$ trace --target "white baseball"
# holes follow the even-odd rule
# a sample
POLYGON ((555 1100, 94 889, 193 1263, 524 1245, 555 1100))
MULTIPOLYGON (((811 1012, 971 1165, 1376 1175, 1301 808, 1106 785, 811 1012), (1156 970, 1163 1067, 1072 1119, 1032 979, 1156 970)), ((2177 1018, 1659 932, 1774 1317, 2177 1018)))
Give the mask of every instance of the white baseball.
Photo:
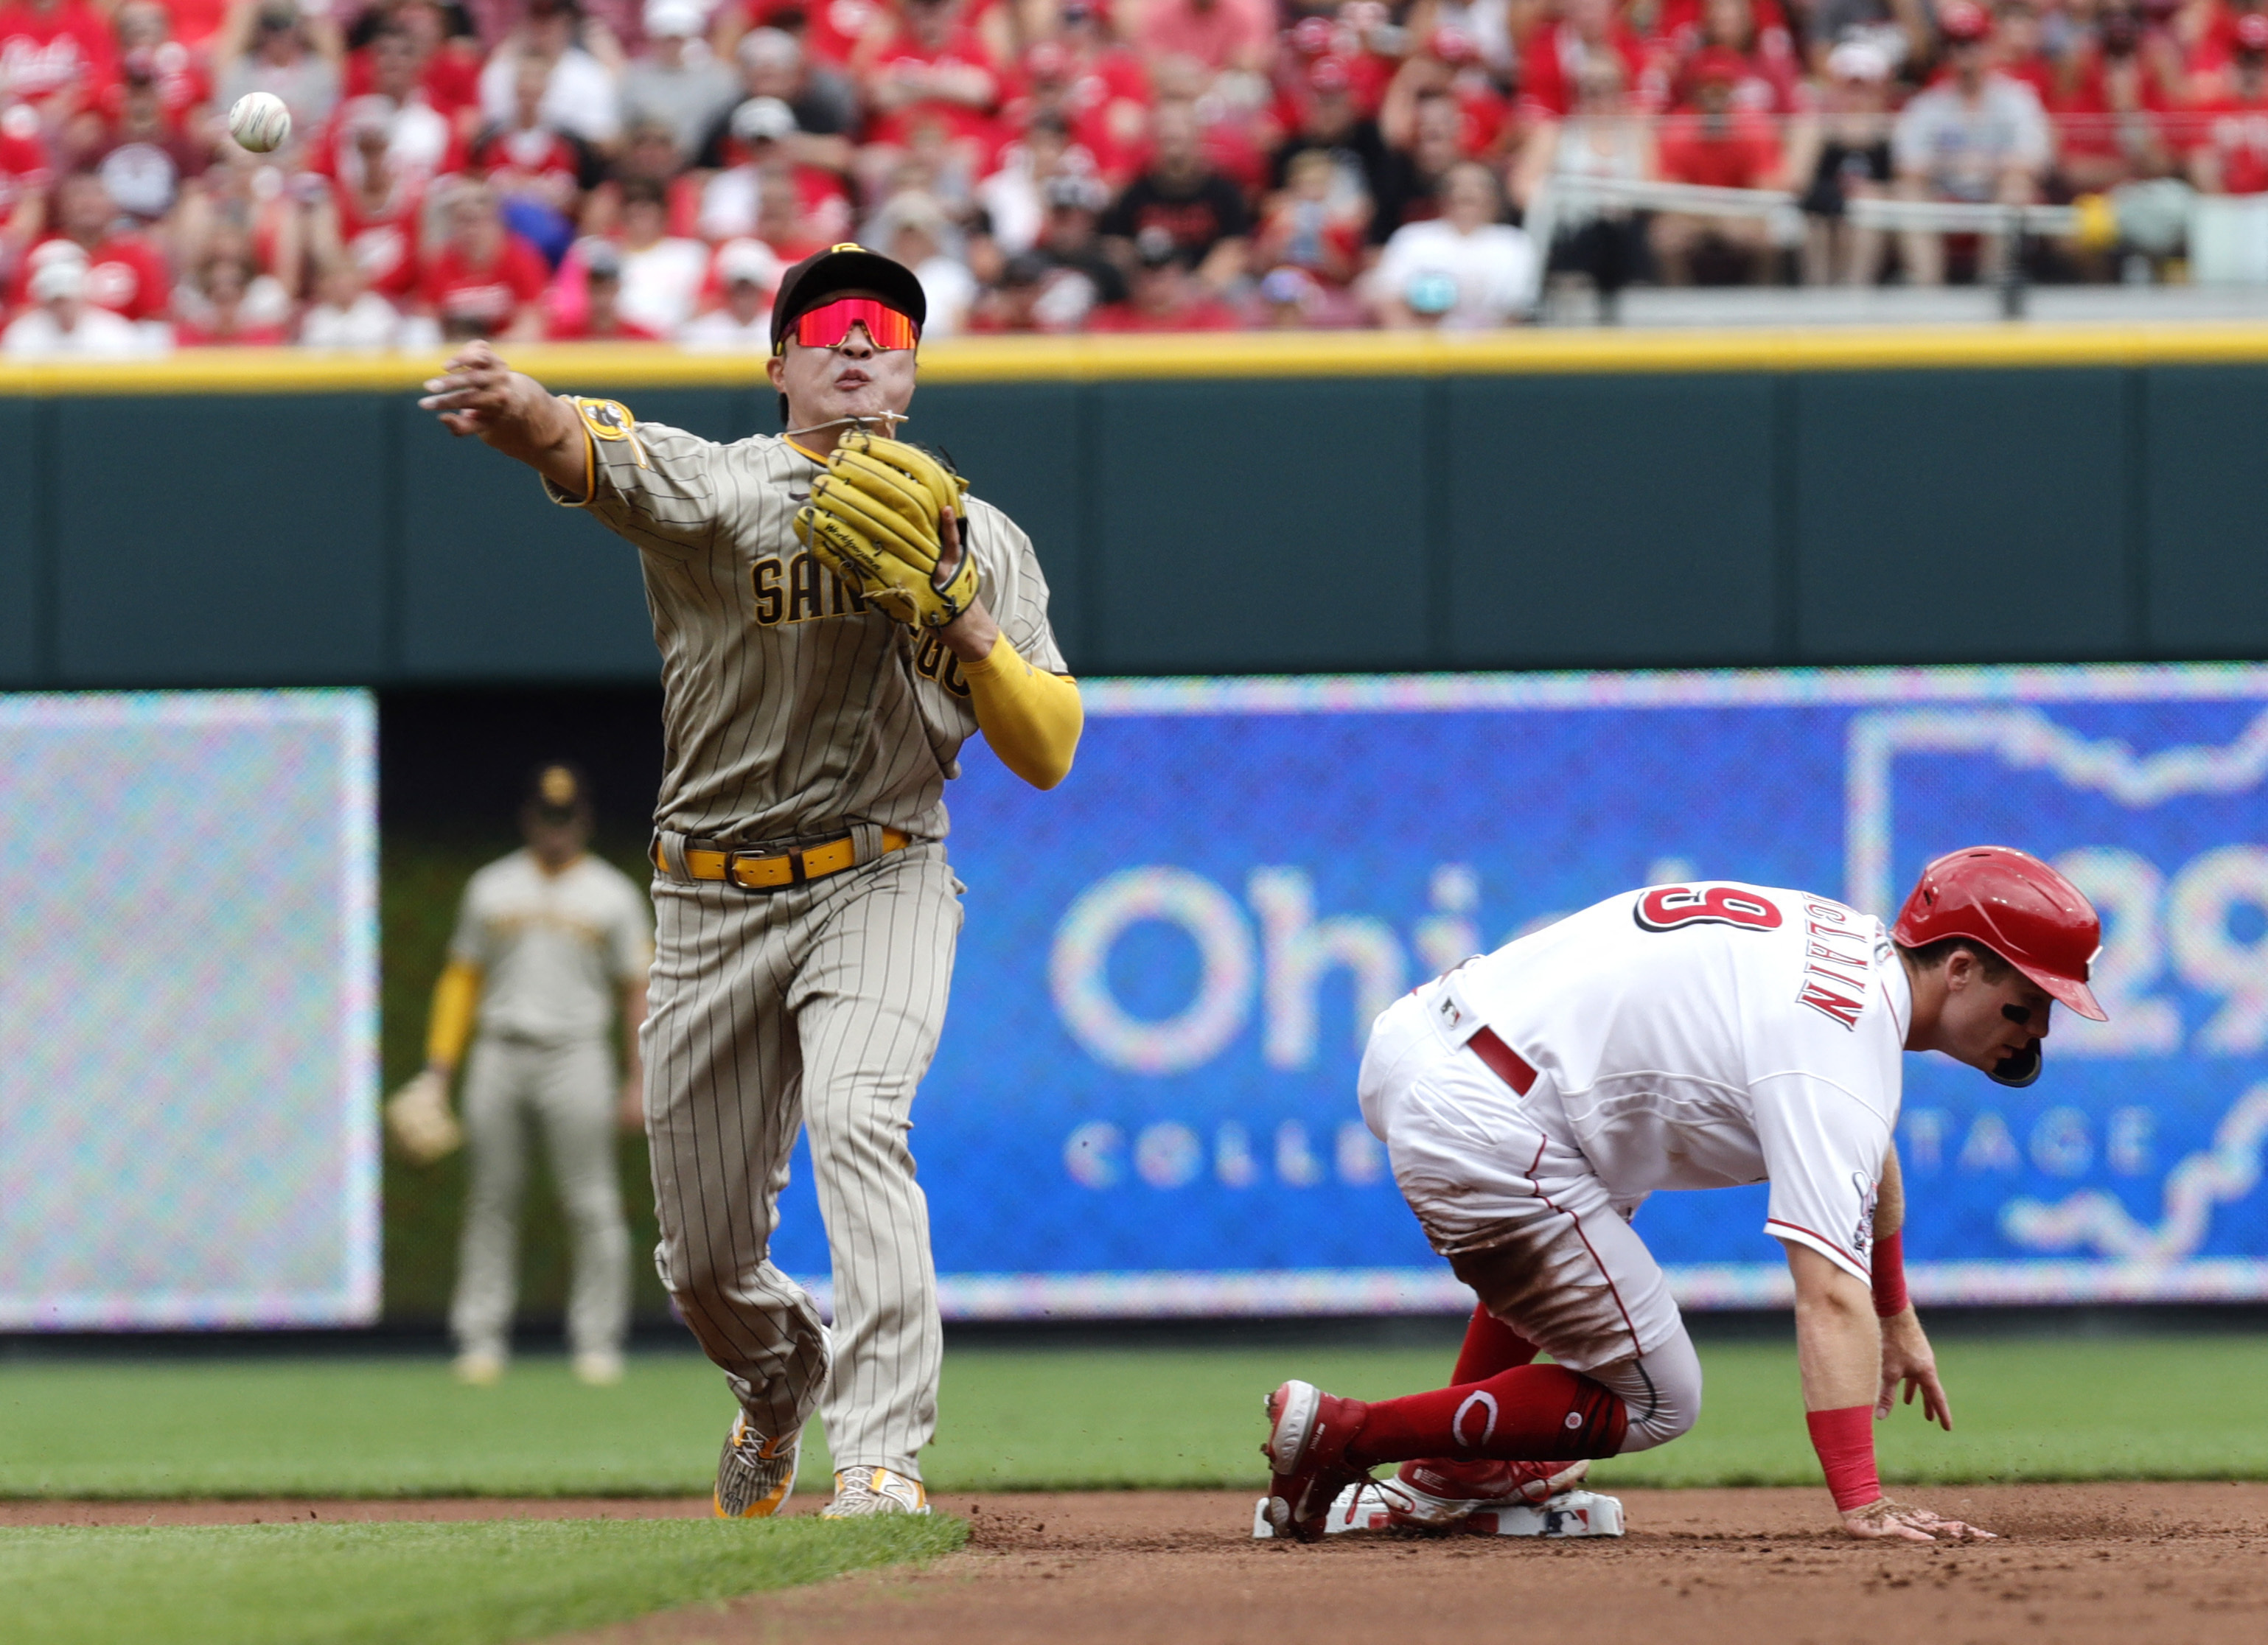
POLYGON ((291 129, 291 113, 276 95, 255 91, 240 97, 229 112, 229 132, 246 151, 268 153, 289 140, 291 129))

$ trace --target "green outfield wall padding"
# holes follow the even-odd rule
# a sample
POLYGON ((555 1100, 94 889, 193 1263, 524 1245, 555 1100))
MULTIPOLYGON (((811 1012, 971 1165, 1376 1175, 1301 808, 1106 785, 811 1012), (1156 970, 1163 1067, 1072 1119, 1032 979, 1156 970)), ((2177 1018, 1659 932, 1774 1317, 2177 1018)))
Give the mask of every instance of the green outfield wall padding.
POLYGON ((1870 663, 2100 658, 2133 655, 2137 640, 2128 619, 2125 544, 2131 473, 2126 402, 2138 387, 2130 373, 2088 369, 2054 373, 1826 373, 1796 381, 1793 428, 1799 661, 1870 663))
POLYGON ((40 654, 44 620, 46 569, 41 558, 43 488, 38 483, 37 419, 31 401, 0 399, 0 497, 7 500, 0 509, 0 688, 37 684, 48 673, 40 654))
POLYGON ((2136 591, 2146 650, 2175 655, 2261 655, 2268 619, 2268 458, 2263 454, 2263 433, 2268 430, 2268 371, 2205 367, 2152 371, 2143 379, 2139 444, 2146 481, 2137 499, 2142 525, 2136 591))
MULTIPOLYGON (((2118 362, 2055 366, 1580 371, 939 381, 921 391, 907 435, 940 446, 1035 538, 1070 665, 1080 673, 1311 672, 2214 657, 2268 655, 2268 581, 2256 569, 2268 485, 2256 433, 2268 420, 2268 364, 2118 362)), ((478 442, 450 438, 405 391, 330 387, 314 392, 0 394, 0 686, 32 687, 652 681, 659 670, 634 552, 478 442)), ((747 380, 616 389, 602 379, 556 386, 622 399, 640 416, 725 440, 778 429, 774 393, 753 371, 747 380)))
POLYGON ((1446 662, 1459 668, 1582 666, 1607 655, 1636 666, 1749 663, 1774 655, 1777 586, 1773 500, 1777 466, 1774 379, 1763 376, 1647 376, 1458 379, 1445 385, 1440 523, 1447 580, 1446 662))
POLYGON ((70 400, 55 405, 42 479, 54 570, 52 656, 57 683, 164 686, 237 684, 248 666, 278 680, 369 680, 387 670, 388 545, 385 525, 394 480, 386 454, 387 407, 368 395, 251 397, 230 403, 148 398, 70 400))

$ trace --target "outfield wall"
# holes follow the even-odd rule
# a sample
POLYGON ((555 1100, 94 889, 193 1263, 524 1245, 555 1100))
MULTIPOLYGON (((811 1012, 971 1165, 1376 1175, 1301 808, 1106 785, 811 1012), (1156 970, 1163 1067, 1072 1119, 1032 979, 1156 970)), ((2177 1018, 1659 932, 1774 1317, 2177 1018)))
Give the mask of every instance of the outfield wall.
MULTIPOLYGON (((1209 673, 2225 657, 2268 656, 2268 579, 2257 573, 2257 522, 2268 509, 2268 326, 1680 334, 1534 333, 1462 341, 1381 335, 1020 340, 934 347, 910 434, 942 444, 1039 542, 1067 653, 1082 673, 1209 673)), ((250 352, 99 368, 0 367, 0 687, 652 680, 656 666, 632 554, 482 448, 451 439, 414 402, 427 361, 250 352)), ((726 438, 773 429, 772 400, 747 361, 590 347, 536 351, 525 363, 555 385, 618 396, 644 415, 726 438)))

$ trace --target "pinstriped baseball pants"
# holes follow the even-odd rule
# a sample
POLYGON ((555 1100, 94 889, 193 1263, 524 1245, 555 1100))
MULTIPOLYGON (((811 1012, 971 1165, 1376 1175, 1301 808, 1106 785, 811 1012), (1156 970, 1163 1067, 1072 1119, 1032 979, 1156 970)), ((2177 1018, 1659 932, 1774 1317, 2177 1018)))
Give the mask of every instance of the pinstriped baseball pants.
POLYGON ((918 1476, 917 1453, 933 1435, 942 1343, 925 1202, 908 1142, 913 1096, 939 1043, 961 914, 958 886, 939 844, 924 842, 835 876, 755 896, 719 883, 656 878, 657 950, 643 1035, 646 1114, 660 1237, 656 1266, 695 1333, 761 1433, 798 1432, 815 1407, 821 1411, 836 1467, 871 1464, 918 1476), (831 1352, 813 1298, 770 1260, 769 1246, 798 1128, 808 1129, 818 1198, 831 1250, 835 1308, 831 1352))

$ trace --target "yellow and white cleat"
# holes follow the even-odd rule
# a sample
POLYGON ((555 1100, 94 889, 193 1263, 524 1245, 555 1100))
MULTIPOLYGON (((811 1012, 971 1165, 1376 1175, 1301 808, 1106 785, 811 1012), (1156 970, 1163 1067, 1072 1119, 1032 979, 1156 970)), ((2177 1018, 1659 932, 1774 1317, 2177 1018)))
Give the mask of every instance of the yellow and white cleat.
POLYGON ((572 1373, 578 1383, 590 1387, 608 1387, 618 1385, 624 1377, 624 1362, 622 1355, 605 1351, 578 1353, 572 1359, 572 1373))
POLYGON ((712 1498, 713 1512, 718 1518, 762 1518, 777 1516, 792 1491, 797 1474, 799 1435, 772 1440, 749 1428, 744 1413, 738 1415, 720 1456, 712 1498))
POLYGON ((470 1351, 458 1355, 453 1364, 453 1374, 457 1381, 468 1386, 482 1387, 493 1386, 500 1383, 505 1374, 506 1363, 504 1356, 491 1352, 470 1351))
POLYGON ((931 1511, 922 1480, 886 1468, 856 1465, 836 1472, 836 1494, 821 1516, 836 1519, 887 1514, 928 1515, 931 1511))

